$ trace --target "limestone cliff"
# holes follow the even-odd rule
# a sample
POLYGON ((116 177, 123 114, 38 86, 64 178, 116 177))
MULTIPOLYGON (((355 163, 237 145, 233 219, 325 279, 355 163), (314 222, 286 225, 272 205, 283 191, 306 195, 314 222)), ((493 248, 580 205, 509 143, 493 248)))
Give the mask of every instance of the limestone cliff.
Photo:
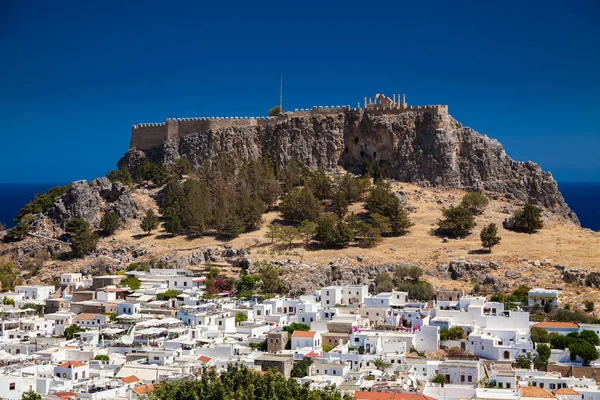
POLYGON ((399 114, 382 114, 348 111, 333 115, 289 116, 266 125, 232 127, 189 134, 166 141, 161 145, 143 152, 131 150, 119 161, 119 165, 134 169, 146 156, 157 162, 169 164, 179 157, 187 157, 195 167, 219 152, 236 152, 246 157, 255 158, 268 151, 281 165, 295 157, 309 165, 333 168, 339 165, 351 169, 360 166, 363 157, 378 162, 388 177, 401 181, 416 182, 440 186, 496 192, 516 200, 543 206, 578 223, 577 217, 566 204, 552 175, 532 162, 517 162, 508 157, 500 143, 463 126, 449 115, 437 115, 430 113, 407 112, 399 114))
POLYGON ((115 211, 123 223, 131 218, 135 218, 140 207, 133 197, 130 189, 119 182, 111 182, 106 178, 99 178, 90 182, 82 181, 73 182, 68 192, 64 195, 57 198, 47 214, 55 222, 62 225, 71 218, 82 218, 89 222, 94 228, 98 228, 102 212, 115 211))

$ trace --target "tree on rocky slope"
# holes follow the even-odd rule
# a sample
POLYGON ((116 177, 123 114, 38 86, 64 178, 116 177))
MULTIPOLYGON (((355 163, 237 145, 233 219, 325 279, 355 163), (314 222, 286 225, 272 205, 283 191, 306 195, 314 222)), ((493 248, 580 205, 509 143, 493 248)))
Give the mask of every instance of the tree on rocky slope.
POLYGON ((140 224, 141 229, 144 231, 148 234, 150 234, 152 230, 156 229, 158 226, 158 222, 159 224, 158 218, 154 212, 153 210, 149 209, 146 213, 140 224))
POLYGON ((27 233, 29 233, 31 229, 29 224, 24 221, 20 221, 14 228, 8 229, 5 235, 4 240, 10 242, 19 241, 23 239, 27 233))
POLYGON ((465 207, 459 206, 451 206, 446 209, 442 210, 443 217, 444 218, 438 221, 438 233, 454 237, 463 237, 470 233, 471 229, 476 226, 475 220, 471 211, 465 207))
POLYGON ((16 286, 21 284, 23 280, 21 276, 16 268, 13 263, 4 263, 0 265, 0 282, 3 291, 13 291, 16 286))
POLYGON ((110 171, 106 174, 106 177, 112 182, 120 182, 125 185, 130 186, 133 184, 133 180, 131 175, 128 169, 122 168, 119 169, 110 171))
POLYGON ((333 213, 326 213, 318 220, 315 235, 315 239, 323 246, 327 248, 347 246, 354 238, 353 232, 347 222, 337 218, 333 213))
POLYGON ((473 214, 477 215, 482 213, 485 208, 489 204, 489 200, 482 194, 478 192, 469 192, 463 196, 463 198, 461 202, 461 206, 468 208, 473 214))
POLYGON ((497 245, 501 239, 498 235, 498 230, 496 224, 490 223, 489 225, 483 228, 480 234, 481 243, 484 248, 488 249, 489 252, 491 252, 493 246, 497 245))
POLYGON ((119 217, 116 212, 112 211, 107 211, 102 217, 100 223, 100 227, 105 234, 110 235, 114 234, 119 227, 121 222, 119 217))
POLYGON ((170 214, 166 215, 166 220, 164 224, 164 230, 174 236, 178 235, 181 232, 182 228, 181 222, 179 216, 176 214, 170 214))
MULTIPOLYGON (((373 188, 367 197, 365 207, 370 212, 370 216, 377 214, 386 218, 389 223, 389 231, 381 232, 383 234, 401 235, 406 233, 410 227, 414 225, 410 220, 407 212, 401 204, 399 199, 392 191, 388 184, 380 183, 373 188)), ((373 225, 377 227, 377 221, 373 221, 373 225)))
POLYGON ((91 231, 90 224, 82 218, 70 218, 65 225, 65 230, 69 236, 71 245, 72 254, 76 257, 80 257, 85 255, 96 249, 98 241, 98 235, 91 231))
POLYGON ((531 234, 534 233, 543 227, 542 213, 540 208, 534 205, 526 204, 522 210, 518 210, 514 212, 512 224, 505 224, 506 228, 515 230, 531 234))
POLYGON ((299 223, 305 220, 314 221, 318 219, 321 212, 321 205, 318 199, 314 196, 312 190, 309 188, 305 187, 300 189, 294 189, 285 196, 279 206, 279 210, 284 218, 286 220, 299 223))

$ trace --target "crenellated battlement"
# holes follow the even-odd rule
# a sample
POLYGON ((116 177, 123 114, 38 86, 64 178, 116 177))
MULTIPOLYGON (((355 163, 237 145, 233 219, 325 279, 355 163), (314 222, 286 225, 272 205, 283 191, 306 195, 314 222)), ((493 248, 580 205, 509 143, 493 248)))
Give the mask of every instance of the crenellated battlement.
POLYGON ((206 117, 184 118, 167 118, 166 122, 154 123, 141 123, 132 126, 132 133, 130 143, 130 149, 145 150, 160 146, 169 140, 188 135, 231 128, 240 128, 276 124, 292 118, 334 115, 349 113, 357 113, 361 116, 365 113, 375 115, 390 114, 394 115, 408 112, 425 113, 431 113, 437 115, 443 115, 448 113, 448 105, 409 106, 406 102, 406 95, 394 94, 391 98, 381 94, 377 94, 372 98, 364 97, 364 106, 351 107, 350 105, 340 106, 317 106, 307 109, 296 109, 278 116, 260 117, 206 117))

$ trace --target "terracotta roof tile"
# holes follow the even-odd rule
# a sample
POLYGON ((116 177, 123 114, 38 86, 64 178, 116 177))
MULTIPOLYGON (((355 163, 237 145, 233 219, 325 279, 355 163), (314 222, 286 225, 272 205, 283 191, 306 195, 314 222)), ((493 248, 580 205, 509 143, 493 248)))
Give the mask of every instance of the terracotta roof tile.
POLYGON ((138 394, 139 395, 143 395, 149 392, 155 391, 154 390, 154 385, 150 384, 146 385, 144 385, 133 388, 132 390, 138 394))
POLYGON ((66 400, 71 398, 75 399, 79 397, 80 396, 76 393, 72 392, 56 392, 51 395, 52 396, 54 396, 62 400, 66 400))
POLYGON ((196 359, 199 361, 207 363, 208 362, 212 360, 212 358, 207 356, 200 356, 196 359))
POLYGON ((71 361, 66 361, 62 363, 57 366, 59 368, 71 368, 71 367, 75 368, 83 366, 87 365, 86 364, 73 360, 69 360, 71 361))
POLYGON ((315 336, 316 332, 314 331, 303 331, 295 330, 292 336, 294 338, 312 338, 315 336))
POLYGON ((99 314, 87 313, 83 313, 78 315, 73 319, 77 321, 80 320, 92 320, 96 319, 97 316, 99 316, 99 314))
POLYGON ((318 358, 322 356, 319 353, 312 351, 304 355, 304 358, 318 358))
POLYGON ((140 379, 134 375, 130 375, 132 376, 129 376, 121 378, 119 379, 122 381, 126 384, 128 384, 138 382, 140 381, 140 379))
POLYGON ((525 386, 520 388, 522 398, 556 398, 553 394, 541 388, 534 386, 525 386))
POLYGON ((561 388, 554 391, 554 394, 575 395, 580 395, 580 393, 571 388, 561 388))
POLYGON ((534 325, 534 327, 536 327, 545 329, 549 328, 558 329, 578 329, 579 325, 575 323, 569 322, 541 322, 534 325))

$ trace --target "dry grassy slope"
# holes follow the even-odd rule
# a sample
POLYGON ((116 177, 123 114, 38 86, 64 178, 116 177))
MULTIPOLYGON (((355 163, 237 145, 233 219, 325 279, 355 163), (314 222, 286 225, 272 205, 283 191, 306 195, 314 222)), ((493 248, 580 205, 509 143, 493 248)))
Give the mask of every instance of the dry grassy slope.
MULTIPOLYGON (((405 183, 395 183, 394 188, 404 193, 409 206, 417 207, 411 218, 415 225, 406 236, 384 239, 376 248, 366 249, 353 246, 345 249, 308 251, 304 249, 299 241, 292 250, 279 245, 271 246, 269 240, 265 238, 266 225, 279 217, 275 211, 265 215, 263 227, 257 231, 245 234, 226 243, 211 237, 198 238, 172 237, 161 229, 146 237, 139 227, 139 221, 133 221, 128 228, 120 231, 112 238, 100 240, 100 250, 126 246, 147 248, 151 257, 158 257, 176 252, 181 255, 206 247, 221 247, 227 243, 234 248, 252 248, 252 259, 290 259, 310 264, 328 265, 330 261, 342 259, 349 264, 362 265, 375 263, 396 262, 419 263, 425 269, 435 268, 437 262, 463 258, 502 261, 506 266, 492 273, 504 277, 507 269, 520 270, 521 278, 510 283, 514 285, 525 283, 531 286, 555 287, 564 288, 564 302, 579 303, 584 297, 600 300, 600 290, 588 288, 568 287, 559 279, 556 268, 524 266, 523 259, 535 260, 552 259, 553 263, 571 267, 583 267, 600 272, 600 233, 578 227, 570 222, 559 220, 552 215, 544 215, 545 228, 533 235, 511 232, 501 228, 502 222, 508 215, 498 210, 508 202, 501 200, 492 200, 484 214, 476 217, 478 225, 468 237, 443 243, 440 238, 431 234, 442 208, 459 202, 465 192, 458 190, 427 188, 405 183), (491 222, 496 223, 500 229, 501 243, 489 254, 469 254, 470 250, 480 249, 479 233, 483 226, 491 222), (361 257, 363 261, 359 263, 356 257, 361 257)), ((56 274, 66 271, 77 270, 92 261, 80 260, 68 262, 51 262, 45 272, 56 274)), ((152 198, 154 191, 138 190, 134 196, 144 209, 158 208, 152 198)), ((472 288, 469 283, 426 277, 438 287, 472 288)), ((350 209, 358 214, 363 210, 361 204, 353 204, 350 209)))
MULTIPOLYGON (((498 210, 508 202, 501 200, 492 200, 484 214, 476 217, 478 225, 468 237, 443 243, 440 238, 430 234, 440 216, 442 208, 459 202, 463 195, 464 191, 435 188, 422 188, 414 184, 396 183, 395 189, 402 191, 409 205, 417 208, 410 218, 416 224, 406 236, 385 239, 375 248, 369 249, 350 247, 346 249, 307 251, 298 242, 294 249, 289 250, 280 245, 272 246, 265 237, 266 224, 278 218, 276 211, 265 214, 263 227, 257 231, 245 234, 226 243, 211 237, 192 239, 181 237, 172 238, 161 231, 146 237, 140 237, 139 227, 121 231, 116 236, 118 242, 145 247, 155 255, 164 255, 175 251, 183 254, 204 247, 217 247, 228 244, 236 248, 251 247, 253 259, 291 259, 310 264, 328 264, 331 260, 344 259, 347 263, 356 265, 389 262, 420 263, 425 269, 434 268, 438 262, 459 258, 503 261, 506 267, 494 272, 503 277, 507 269, 520 270, 522 278, 513 285, 525 283, 530 286, 565 287, 564 293, 569 302, 577 302, 583 293, 600 299, 600 291, 588 288, 568 288, 557 277, 557 270, 550 267, 524 267, 523 259, 535 260, 552 259, 554 264, 600 270, 600 233, 581 228, 568 221, 560 220, 552 215, 544 215, 545 228, 533 235, 512 232, 502 229, 502 222, 508 215, 498 210), (502 242, 489 254, 470 254, 469 251, 480 249, 479 233, 483 226, 493 221, 499 226, 502 242), (362 257, 363 262, 359 263, 356 257, 362 257)), ((470 288, 470 284, 427 277, 436 286, 470 288)), ((137 193, 137 198, 144 207, 157 207, 147 195, 137 193)), ((363 211, 361 204, 354 204, 350 210, 357 213, 363 211)))

